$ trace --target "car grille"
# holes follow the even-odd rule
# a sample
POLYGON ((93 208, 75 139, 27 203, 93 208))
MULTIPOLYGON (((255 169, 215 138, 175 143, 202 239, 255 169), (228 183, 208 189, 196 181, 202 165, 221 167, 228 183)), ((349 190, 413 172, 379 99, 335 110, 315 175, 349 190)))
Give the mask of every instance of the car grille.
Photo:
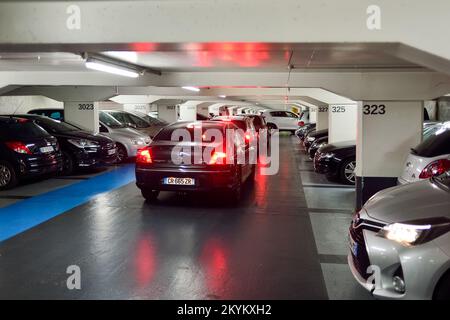
POLYGON ((367 273, 367 269, 370 265, 370 260, 367 252, 366 247, 363 231, 365 230, 369 230, 374 232, 378 232, 383 226, 383 224, 376 223, 369 221, 359 219, 356 224, 352 223, 350 227, 350 236, 358 245, 357 257, 352 251, 351 253, 354 265, 361 277, 367 280, 370 275, 367 273))

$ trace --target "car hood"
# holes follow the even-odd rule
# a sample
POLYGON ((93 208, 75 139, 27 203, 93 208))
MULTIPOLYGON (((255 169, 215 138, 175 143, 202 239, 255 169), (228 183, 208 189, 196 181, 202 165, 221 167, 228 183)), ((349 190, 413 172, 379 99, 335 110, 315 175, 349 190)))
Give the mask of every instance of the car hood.
POLYGON ((114 142, 110 138, 105 136, 101 134, 93 134, 89 132, 80 130, 81 131, 72 131, 65 133, 52 133, 52 135, 58 138, 75 139, 87 139, 93 141, 95 141, 99 143, 104 144, 114 142))
POLYGON ((128 128, 118 128, 116 129, 110 129, 110 133, 114 135, 119 135, 123 137, 130 138, 140 138, 140 137, 144 138, 148 138, 149 136, 146 134, 142 132, 140 132, 134 129, 128 128))
POLYGON ((329 144, 323 147, 322 152, 334 152, 348 149, 349 150, 354 149, 356 153, 356 142, 354 141, 346 141, 344 142, 339 142, 331 144, 329 144))
POLYGON ((450 218, 450 192, 431 179, 395 187, 384 190, 376 194, 365 203, 364 208, 369 216, 377 220, 383 221, 387 223, 402 222, 406 222, 414 220, 446 216, 450 218))
POLYGON ((158 126, 156 126, 152 125, 152 126, 145 128, 133 129, 135 130, 145 134, 151 137, 155 137, 158 132, 164 127, 165 127, 164 125, 158 126))

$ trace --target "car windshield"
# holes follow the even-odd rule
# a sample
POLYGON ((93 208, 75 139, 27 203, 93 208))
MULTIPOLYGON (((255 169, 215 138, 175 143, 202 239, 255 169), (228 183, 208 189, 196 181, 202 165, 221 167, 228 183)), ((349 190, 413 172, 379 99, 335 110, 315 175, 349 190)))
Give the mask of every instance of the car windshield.
POLYGON ((56 120, 46 117, 42 117, 35 120, 40 125, 45 128, 45 130, 55 133, 63 133, 75 131, 79 131, 80 129, 68 123, 56 120))
POLYGON ((113 128, 111 129, 124 128, 126 127, 125 125, 121 123, 113 117, 105 112, 100 112, 99 114, 99 118, 100 122, 101 122, 108 127, 113 128))
POLYGON ((418 156, 430 158, 446 154, 450 154, 450 129, 446 126, 442 126, 432 134, 430 134, 428 138, 412 150, 413 153, 418 156))

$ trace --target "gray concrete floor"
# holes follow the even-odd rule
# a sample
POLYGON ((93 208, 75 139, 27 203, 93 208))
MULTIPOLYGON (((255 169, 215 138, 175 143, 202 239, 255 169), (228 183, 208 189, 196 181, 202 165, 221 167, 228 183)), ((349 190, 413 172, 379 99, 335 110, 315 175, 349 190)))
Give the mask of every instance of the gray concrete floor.
MULTIPOLYGON (((62 299, 344 299, 368 299, 372 298, 353 279, 346 263, 346 234, 355 200, 353 189, 329 182, 312 171, 312 163, 304 153, 295 137, 280 137, 281 171, 275 176, 257 176, 254 184, 247 185, 243 201, 236 209, 225 206, 220 196, 213 197, 201 195, 184 197, 170 193, 162 193, 158 202, 150 205, 144 202, 137 188, 132 184, 99 196, 85 204, 21 234, 0 243, 0 299, 17 298, 62 299), (82 290, 69 291, 66 287, 66 267, 74 264, 80 266, 82 273, 82 290)), ((24 185, 16 189, 0 193, 0 207, 16 201, 22 196, 31 196, 77 182, 76 179, 59 178, 24 185)))

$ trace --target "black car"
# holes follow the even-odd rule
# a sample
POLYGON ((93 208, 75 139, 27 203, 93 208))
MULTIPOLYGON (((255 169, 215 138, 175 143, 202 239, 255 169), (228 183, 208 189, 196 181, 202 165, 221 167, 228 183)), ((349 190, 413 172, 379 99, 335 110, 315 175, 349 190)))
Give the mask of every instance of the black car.
POLYGON ((240 198, 242 185, 247 179, 254 180, 255 165, 249 162, 249 144, 236 132, 238 128, 231 122, 222 121, 203 121, 199 122, 180 122, 171 124, 160 131, 149 146, 138 151, 136 159, 136 184, 141 190, 143 197, 148 201, 155 201, 161 191, 203 192, 224 191, 230 196, 224 197, 232 203, 236 203, 240 198), (207 136, 210 128, 223 135, 221 142, 213 143, 207 136), (191 142, 182 142, 182 149, 179 140, 172 137, 173 132, 182 132, 193 141, 191 142), (195 129, 201 130, 202 141, 195 140, 195 129), (232 138, 227 146, 227 130, 232 130, 232 138))
POLYGON ((41 127, 30 120, 14 116, 0 116, 0 189, 6 189, 14 187, 20 179, 35 176, 56 173, 62 170, 62 157, 57 139, 51 135, 41 127))
POLYGON ((312 143, 308 150, 308 153, 311 160, 313 160, 316 153, 319 148, 327 144, 328 144, 328 136, 327 136, 316 139, 313 143, 312 143))
POLYGON ((315 129, 316 127, 316 123, 308 123, 296 130, 295 135, 302 141, 304 140, 305 136, 315 129))
POLYGON ((356 152, 356 146, 355 141, 349 141, 347 142, 343 142, 331 144, 328 144, 320 148, 316 153, 314 159, 314 168, 317 173, 325 174, 330 180, 334 180, 338 179, 342 183, 351 185, 355 184, 356 152))
POLYGON ((308 150, 309 148, 312 144, 316 140, 323 137, 328 136, 328 129, 324 129, 326 130, 321 130, 317 131, 317 130, 312 131, 306 135, 304 140, 303 143, 305 150, 308 150))
POLYGON ((21 117, 32 120, 47 131, 57 138, 63 155, 63 170, 64 174, 71 174, 75 170, 81 168, 85 168, 103 164, 111 164, 117 162, 117 152, 115 142, 109 138, 102 135, 95 135, 81 129, 73 125, 43 116, 27 114, 19 116, 21 117))

